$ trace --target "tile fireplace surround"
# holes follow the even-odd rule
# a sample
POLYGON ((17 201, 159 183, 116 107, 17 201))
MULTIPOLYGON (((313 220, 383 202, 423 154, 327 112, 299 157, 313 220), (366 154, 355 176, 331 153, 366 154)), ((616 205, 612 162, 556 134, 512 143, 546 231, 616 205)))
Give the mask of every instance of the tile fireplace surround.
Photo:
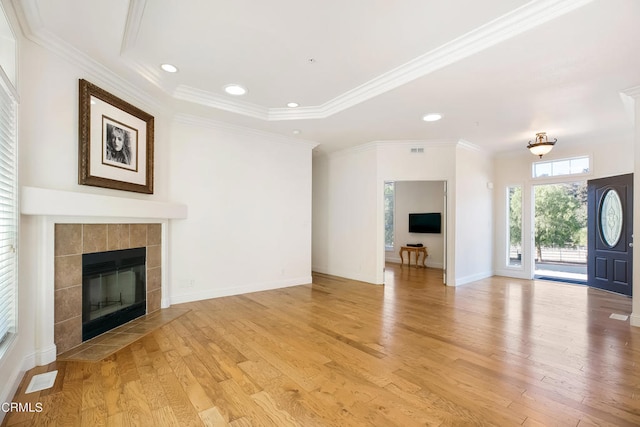
POLYGON ((82 343, 82 254, 142 247, 146 247, 146 285, 147 315, 160 309, 161 291, 161 224, 55 224, 55 265, 54 340, 58 355, 82 343))
POLYGON ((147 197, 141 198, 121 192, 114 196, 31 187, 21 187, 20 215, 27 216, 24 223, 33 243, 30 255, 34 257, 32 267, 36 272, 36 280, 34 300, 35 317, 33 362, 37 365, 45 365, 56 360, 57 355, 81 342, 81 252, 88 252, 146 246, 148 251, 147 257, 148 279, 148 312, 170 306, 168 250, 170 220, 187 218, 187 206, 180 204, 153 200, 147 197), (59 242, 55 237, 68 236, 59 242), (80 284, 80 292, 72 289, 80 284), (71 326, 77 320, 77 326, 71 326))

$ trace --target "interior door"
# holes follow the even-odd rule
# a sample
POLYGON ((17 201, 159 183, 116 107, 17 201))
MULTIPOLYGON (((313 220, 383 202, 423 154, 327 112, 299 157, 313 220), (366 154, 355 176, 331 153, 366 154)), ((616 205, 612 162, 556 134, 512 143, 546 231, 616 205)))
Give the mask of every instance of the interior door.
POLYGON ((630 296, 632 292, 632 259, 633 237, 633 173, 588 181, 588 257, 587 261, 588 285, 594 287, 630 296))

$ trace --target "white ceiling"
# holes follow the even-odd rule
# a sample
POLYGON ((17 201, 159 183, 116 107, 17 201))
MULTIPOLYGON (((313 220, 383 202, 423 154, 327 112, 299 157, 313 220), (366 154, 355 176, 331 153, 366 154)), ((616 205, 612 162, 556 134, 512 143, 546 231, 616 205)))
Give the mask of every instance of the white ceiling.
POLYGON ((628 140, 633 134, 633 120, 622 92, 640 85, 640 1, 634 0, 401 0, 269 0, 90 0, 13 0, 24 31, 34 41, 79 57, 88 57, 175 111, 290 136, 299 129, 298 138, 319 142, 317 150, 328 152, 373 141, 466 141, 492 152, 523 149, 536 132, 544 131, 567 146, 596 138, 608 141, 628 140), (235 82, 249 88, 243 98, 224 94, 222 87, 235 82), (420 118, 431 111, 445 115, 440 122, 426 123, 420 118), (173 63, 181 71, 169 75, 158 68, 161 63, 173 63), (292 100, 301 105, 294 109, 285 107, 292 100))

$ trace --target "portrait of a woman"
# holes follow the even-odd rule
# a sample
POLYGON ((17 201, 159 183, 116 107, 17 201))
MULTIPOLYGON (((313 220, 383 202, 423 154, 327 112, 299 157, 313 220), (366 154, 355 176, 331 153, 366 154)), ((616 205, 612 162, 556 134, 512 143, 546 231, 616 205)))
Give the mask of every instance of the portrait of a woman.
POLYGON ((120 163, 127 166, 131 165, 131 145, 129 132, 112 124, 108 123, 106 125, 106 160, 120 163))

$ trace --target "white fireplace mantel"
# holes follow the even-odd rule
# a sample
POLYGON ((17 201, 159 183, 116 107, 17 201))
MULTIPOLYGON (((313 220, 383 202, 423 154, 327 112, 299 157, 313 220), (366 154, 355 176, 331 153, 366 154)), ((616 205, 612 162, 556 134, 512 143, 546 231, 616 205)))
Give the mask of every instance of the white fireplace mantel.
POLYGON ((169 237, 169 219, 187 219, 187 206, 181 204, 140 199, 99 195, 32 187, 21 187, 21 214, 36 218, 37 238, 37 276, 35 356, 35 363, 40 366, 53 362, 56 358, 56 346, 54 342, 54 325, 55 223, 160 223, 162 227, 161 255, 162 259, 161 282, 162 291, 161 308, 167 308, 170 302, 168 253, 169 237))
POLYGON ((21 198, 21 214, 26 215, 51 216, 97 217, 155 218, 160 219, 183 219, 187 217, 187 209, 186 205, 174 203, 109 196, 32 187, 22 187, 21 198))

